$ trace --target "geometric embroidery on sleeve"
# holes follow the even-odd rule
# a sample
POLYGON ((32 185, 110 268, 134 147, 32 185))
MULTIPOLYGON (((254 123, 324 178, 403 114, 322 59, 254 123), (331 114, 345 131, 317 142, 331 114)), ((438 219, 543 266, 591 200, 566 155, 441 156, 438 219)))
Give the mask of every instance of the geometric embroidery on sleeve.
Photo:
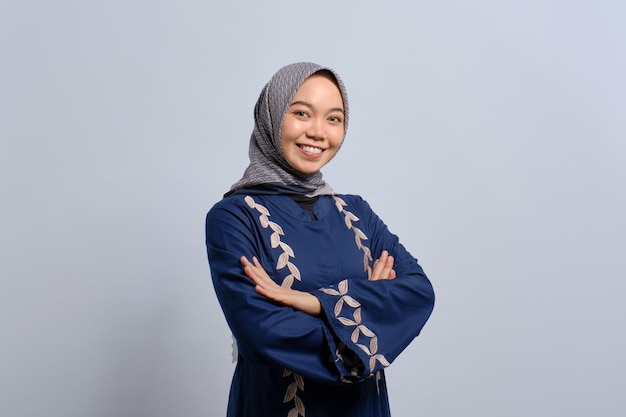
POLYGON ((338 290, 323 287, 322 291, 328 295, 339 296, 339 300, 335 303, 334 314, 338 321, 345 326, 350 327, 354 327, 351 337, 351 341, 368 355, 370 358, 368 365, 371 374, 378 360, 384 367, 391 365, 383 355, 378 353, 378 339, 375 333, 363 324, 361 318, 361 304, 348 294, 348 280, 343 280, 338 285, 338 290), (345 306, 346 305, 353 308, 352 319, 340 315, 345 306))

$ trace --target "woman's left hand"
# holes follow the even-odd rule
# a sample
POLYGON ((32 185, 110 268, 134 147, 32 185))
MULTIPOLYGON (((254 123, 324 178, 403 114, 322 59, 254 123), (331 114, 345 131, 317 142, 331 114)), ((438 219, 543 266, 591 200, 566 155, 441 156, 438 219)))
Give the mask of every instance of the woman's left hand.
POLYGON ((317 297, 307 292, 305 292, 283 287, 279 285, 271 279, 255 256, 252 264, 245 256, 241 256, 240 261, 244 268, 245 274, 256 284, 255 289, 258 293, 273 301, 317 317, 321 314, 321 305, 317 297))

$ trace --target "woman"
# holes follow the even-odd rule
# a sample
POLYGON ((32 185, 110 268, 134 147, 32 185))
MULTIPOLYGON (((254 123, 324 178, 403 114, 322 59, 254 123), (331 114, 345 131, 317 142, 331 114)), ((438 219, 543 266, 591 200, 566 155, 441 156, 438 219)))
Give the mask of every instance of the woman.
POLYGON ((263 89, 255 108, 255 124, 249 147, 250 162, 243 177, 207 215, 206 228, 207 251, 215 290, 238 347, 238 359, 232 383, 227 416, 293 417, 338 416, 390 416, 384 370, 420 332, 433 309, 434 297, 431 285, 418 264, 363 199, 354 195, 337 195, 323 179, 320 169, 333 158, 343 142, 348 122, 348 102, 344 84, 333 70, 311 63, 296 63, 280 69, 263 89))

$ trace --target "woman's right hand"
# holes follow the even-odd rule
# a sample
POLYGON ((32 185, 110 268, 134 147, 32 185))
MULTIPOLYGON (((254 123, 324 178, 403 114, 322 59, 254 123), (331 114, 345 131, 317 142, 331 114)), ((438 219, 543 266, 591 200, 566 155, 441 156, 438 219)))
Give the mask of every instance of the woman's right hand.
POLYGON ((318 298, 311 293, 300 291, 285 287, 279 285, 271 279, 256 257, 253 257, 253 262, 250 262, 245 256, 241 256, 240 261, 244 268, 244 273, 255 283, 255 289, 258 293, 271 300, 281 304, 287 306, 314 316, 319 316, 321 313, 321 305, 318 298))
POLYGON ((386 250, 384 250, 379 258, 375 261, 373 266, 372 271, 370 278, 372 281, 384 279, 392 279, 396 278, 396 273, 393 268, 394 260, 393 256, 390 256, 386 250))

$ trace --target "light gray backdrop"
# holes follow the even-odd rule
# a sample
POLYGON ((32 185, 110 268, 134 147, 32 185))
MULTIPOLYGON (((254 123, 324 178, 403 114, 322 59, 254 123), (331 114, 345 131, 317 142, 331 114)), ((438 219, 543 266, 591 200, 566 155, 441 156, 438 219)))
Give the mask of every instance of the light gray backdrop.
POLYGON ((337 68, 347 85, 351 100, 351 124, 345 146, 323 173, 337 191, 362 194, 421 262, 434 283, 438 297, 434 315, 420 336, 388 370, 393 416, 589 417, 625 415, 626 359, 625 293, 626 201, 626 4, 622 1, 319 1, 315 2, 241 1, 1 0, 0 5, 0 257, 0 415, 8 417, 223 417, 231 375, 230 335, 213 292, 204 251, 203 216, 245 169, 253 106, 261 87, 281 65, 307 59, 337 68))

